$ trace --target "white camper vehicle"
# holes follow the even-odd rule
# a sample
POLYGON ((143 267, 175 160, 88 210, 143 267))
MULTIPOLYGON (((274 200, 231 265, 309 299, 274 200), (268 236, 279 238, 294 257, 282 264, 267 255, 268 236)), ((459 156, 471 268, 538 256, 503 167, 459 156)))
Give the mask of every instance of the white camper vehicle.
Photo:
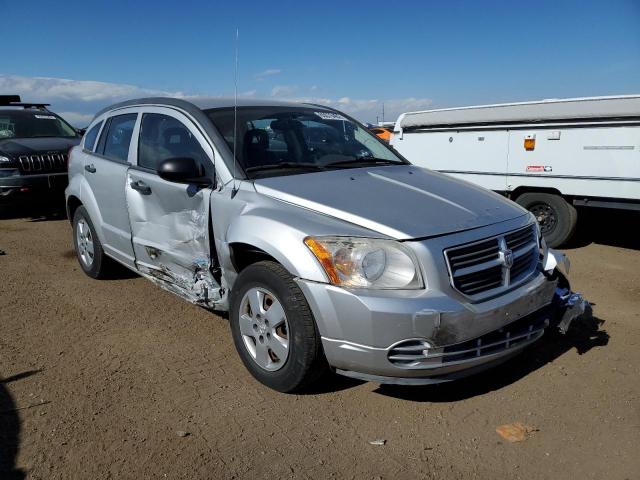
POLYGON ((391 145, 414 164, 452 175, 504 194, 535 214, 549 246, 557 246, 567 241, 574 232, 578 216, 576 206, 640 210, 640 95, 582 98, 467 107, 403 113, 396 122, 391 145))

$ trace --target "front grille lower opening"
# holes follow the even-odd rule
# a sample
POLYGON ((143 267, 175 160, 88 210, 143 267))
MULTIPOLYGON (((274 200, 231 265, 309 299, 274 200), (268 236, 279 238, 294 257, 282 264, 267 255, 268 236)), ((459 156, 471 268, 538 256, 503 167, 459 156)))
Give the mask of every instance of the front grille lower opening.
POLYGON ((425 340, 416 339, 403 341, 390 349, 387 357, 389 362, 401 368, 427 368, 434 365, 444 365, 456 362, 462 362, 507 352, 530 343, 540 338, 549 324, 550 306, 544 308, 500 328, 470 340, 456 344, 442 347, 433 347, 425 340))

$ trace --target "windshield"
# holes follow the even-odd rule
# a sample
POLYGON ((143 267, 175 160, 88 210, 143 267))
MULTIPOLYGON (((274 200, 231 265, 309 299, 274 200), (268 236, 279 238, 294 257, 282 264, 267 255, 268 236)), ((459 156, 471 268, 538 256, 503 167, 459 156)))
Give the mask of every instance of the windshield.
MULTIPOLYGON (((373 165, 407 163, 384 145, 364 127, 336 112, 312 107, 237 107, 237 132, 236 153, 237 161, 250 179, 339 168, 354 168, 373 165)), ((206 112, 233 152, 234 146, 234 108, 211 109, 206 112)))
POLYGON ((8 110, 6 111, 0 110, 0 140, 11 138, 61 137, 77 137, 76 131, 59 117, 47 111, 30 111, 18 110, 14 111, 8 110))

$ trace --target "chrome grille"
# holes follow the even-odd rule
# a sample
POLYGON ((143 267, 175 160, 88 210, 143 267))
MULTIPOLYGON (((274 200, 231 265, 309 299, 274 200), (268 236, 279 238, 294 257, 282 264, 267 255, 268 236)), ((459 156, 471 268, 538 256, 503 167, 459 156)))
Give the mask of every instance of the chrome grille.
POLYGON ((414 339, 404 341, 392 347, 389 351, 387 358, 393 364, 401 368, 414 369, 425 368, 459 362, 469 361, 491 355, 501 354, 518 347, 522 347, 539 339, 544 333, 549 324, 549 312, 545 309, 524 317, 510 324, 476 338, 460 343, 443 347, 430 347, 426 340, 414 339))
POLYGON ((22 173, 31 174, 66 171, 67 167, 67 161, 68 157, 65 152, 49 152, 51 153, 25 155, 19 156, 18 159, 22 173))
POLYGON ((505 290, 521 282, 527 278, 535 271, 538 254, 538 242, 535 226, 532 225, 498 236, 446 249, 444 252, 448 267, 452 285, 456 290, 470 297, 478 297, 505 290))

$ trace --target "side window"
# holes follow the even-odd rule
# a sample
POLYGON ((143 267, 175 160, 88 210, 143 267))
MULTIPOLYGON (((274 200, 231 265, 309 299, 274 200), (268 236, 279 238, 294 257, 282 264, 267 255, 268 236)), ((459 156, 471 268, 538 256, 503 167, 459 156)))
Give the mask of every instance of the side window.
POLYGON ((85 135, 84 141, 83 146, 84 144, 84 149, 90 151, 94 151, 96 140, 101 126, 102 126, 103 122, 101 121, 89 130, 85 135))
POLYGON ((0 139, 11 138, 16 137, 16 125, 15 118, 11 116, 7 115, 2 115, 4 116, 0 116, 0 139))
POLYGON ((137 116, 134 112, 133 114, 127 114, 111 117, 109 123, 105 128, 101 137, 98 151, 107 157, 116 161, 124 163, 127 162, 129 148, 131 139, 137 116))
POLYGON ((163 161, 172 158, 192 158, 199 164, 206 168, 210 162, 206 154, 198 141, 184 124, 172 117, 163 114, 145 113, 142 118, 138 148, 138 166, 157 171, 163 161))

